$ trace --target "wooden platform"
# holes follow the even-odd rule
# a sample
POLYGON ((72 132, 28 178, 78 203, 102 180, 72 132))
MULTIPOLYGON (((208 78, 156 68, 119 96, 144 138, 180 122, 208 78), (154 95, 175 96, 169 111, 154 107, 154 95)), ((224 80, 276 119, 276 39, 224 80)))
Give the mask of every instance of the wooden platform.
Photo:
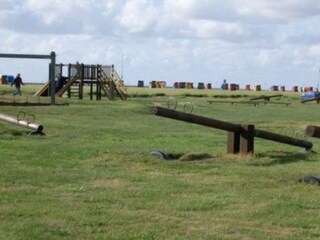
MULTIPOLYGON (((33 102, 35 103, 29 102, 1 102, 0 100, 0 106, 49 106, 53 104, 49 103, 37 103, 33 102)), ((70 105, 67 103, 56 103, 53 105, 70 105)))
MULTIPOLYGON (((46 97, 23 96, 22 96, 1 96, 0 99, 0 106, 47 106, 52 105, 50 101, 50 98, 46 97)), ((68 105, 66 99, 63 99, 59 98, 58 101, 56 101, 55 105, 68 105)))

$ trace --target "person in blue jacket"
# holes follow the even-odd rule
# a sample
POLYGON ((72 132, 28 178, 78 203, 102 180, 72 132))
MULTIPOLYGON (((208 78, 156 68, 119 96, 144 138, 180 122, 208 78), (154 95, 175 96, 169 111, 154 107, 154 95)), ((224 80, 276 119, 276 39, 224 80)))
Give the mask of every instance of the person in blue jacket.
POLYGON ((223 90, 227 89, 227 83, 226 79, 224 79, 222 84, 221 85, 221 89, 225 89, 223 90))

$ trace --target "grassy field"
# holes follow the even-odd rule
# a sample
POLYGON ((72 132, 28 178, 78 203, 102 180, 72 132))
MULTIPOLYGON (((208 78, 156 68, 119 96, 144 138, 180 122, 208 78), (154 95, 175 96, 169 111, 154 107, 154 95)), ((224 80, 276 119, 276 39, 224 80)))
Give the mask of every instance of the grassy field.
MULTIPOLYGON (((27 129, 0 121, 0 144, 1 150, 0 165, 0 239, 298 239, 320 239, 320 191, 319 186, 296 182, 304 175, 320 176, 319 154, 320 150, 320 139, 306 137, 303 132, 308 124, 319 125, 320 105, 313 102, 300 104, 298 93, 284 93, 283 98, 271 100, 289 102, 290 106, 274 104, 251 105, 209 102, 223 100, 246 100, 253 96, 275 94, 271 92, 257 92, 209 90, 146 89, 130 88, 128 101, 109 101, 105 99, 97 101, 70 99, 66 106, 28 107, 1 106, 1 114, 16 116, 19 111, 36 115, 36 122, 43 125, 46 136, 27 136, 27 129), (186 103, 192 104, 194 114, 236 123, 252 123, 257 128, 304 139, 314 143, 313 152, 308 154, 301 148, 255 138, 255 151, 253 155, 243 156, 226 154, 227 135, 225 131, 159 117, 152 114, 153 103, 165 107, 174 100, 178 101, 177 110, 182 110, 186 103), (172 155, 175 160, 167 161, 151 156, 150 152, 160 150, 172 155)), ((36 92, 38 86, 24 86, 23 91, 24 97, 36 92)), ((7 99, 13 89, 0 85, 0 94, 7 99)))

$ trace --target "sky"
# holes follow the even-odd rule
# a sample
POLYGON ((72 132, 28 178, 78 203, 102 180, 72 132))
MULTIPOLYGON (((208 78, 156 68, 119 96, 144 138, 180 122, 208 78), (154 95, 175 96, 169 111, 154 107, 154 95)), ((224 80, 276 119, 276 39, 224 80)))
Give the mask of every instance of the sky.
MULTIPOLYGON (((320 0, 314 0, 44 0, 0 0, 0 53, 37 54, 50 54, 53 50, 57 56, 57 63, 74 63, 114 65, 118 73, 122 75, 127 85, 137 85, 138 80, 143 80, 147 86, 150 80, 166 81, 168 86, 172 86, 173 82, 194 82, 195 86, 200 82, 210 83, 215 87, 220 86, 224 78, 229 83, 239 84, 242 89, 246 84, 261 85, 263 89, 274 85, 290 87, 295 86, 318 86, 320 70, 320 0)), ((0 58, 0 75, 13 75, 20 72, 25 82, 47 82, 49 60, 11 59, 0 58)))

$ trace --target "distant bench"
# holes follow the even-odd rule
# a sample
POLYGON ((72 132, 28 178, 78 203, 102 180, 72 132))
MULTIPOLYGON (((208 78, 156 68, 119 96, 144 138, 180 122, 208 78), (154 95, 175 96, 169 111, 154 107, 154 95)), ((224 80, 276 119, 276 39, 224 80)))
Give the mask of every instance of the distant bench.
POLYGON ((317 97, 313 98, 301 100, 301 104, 302 103, 313 101, 317 101, 315 102, 320 103, 320 97, 317 97))
POLYGON ((273 104, 284 105, 288 106, 293 104, 289 102, 279 102, 263 101, 250 101, 252 100, 248 101, 220 101, 210 100, 208 101, 210 104, 215 103, 230 103, 231 105, 238 104, 249 104, 254 106, 262 104, 266 105, 267 104, 273 104))
POLYGON ((251 98, 250 101, 260 100, 269 101, 270 101, 270 98, 282 97, 284 95, 280 94, 276 94, 278 95, 273 95, 267 96, 263 95, 258 97, 251 98))

